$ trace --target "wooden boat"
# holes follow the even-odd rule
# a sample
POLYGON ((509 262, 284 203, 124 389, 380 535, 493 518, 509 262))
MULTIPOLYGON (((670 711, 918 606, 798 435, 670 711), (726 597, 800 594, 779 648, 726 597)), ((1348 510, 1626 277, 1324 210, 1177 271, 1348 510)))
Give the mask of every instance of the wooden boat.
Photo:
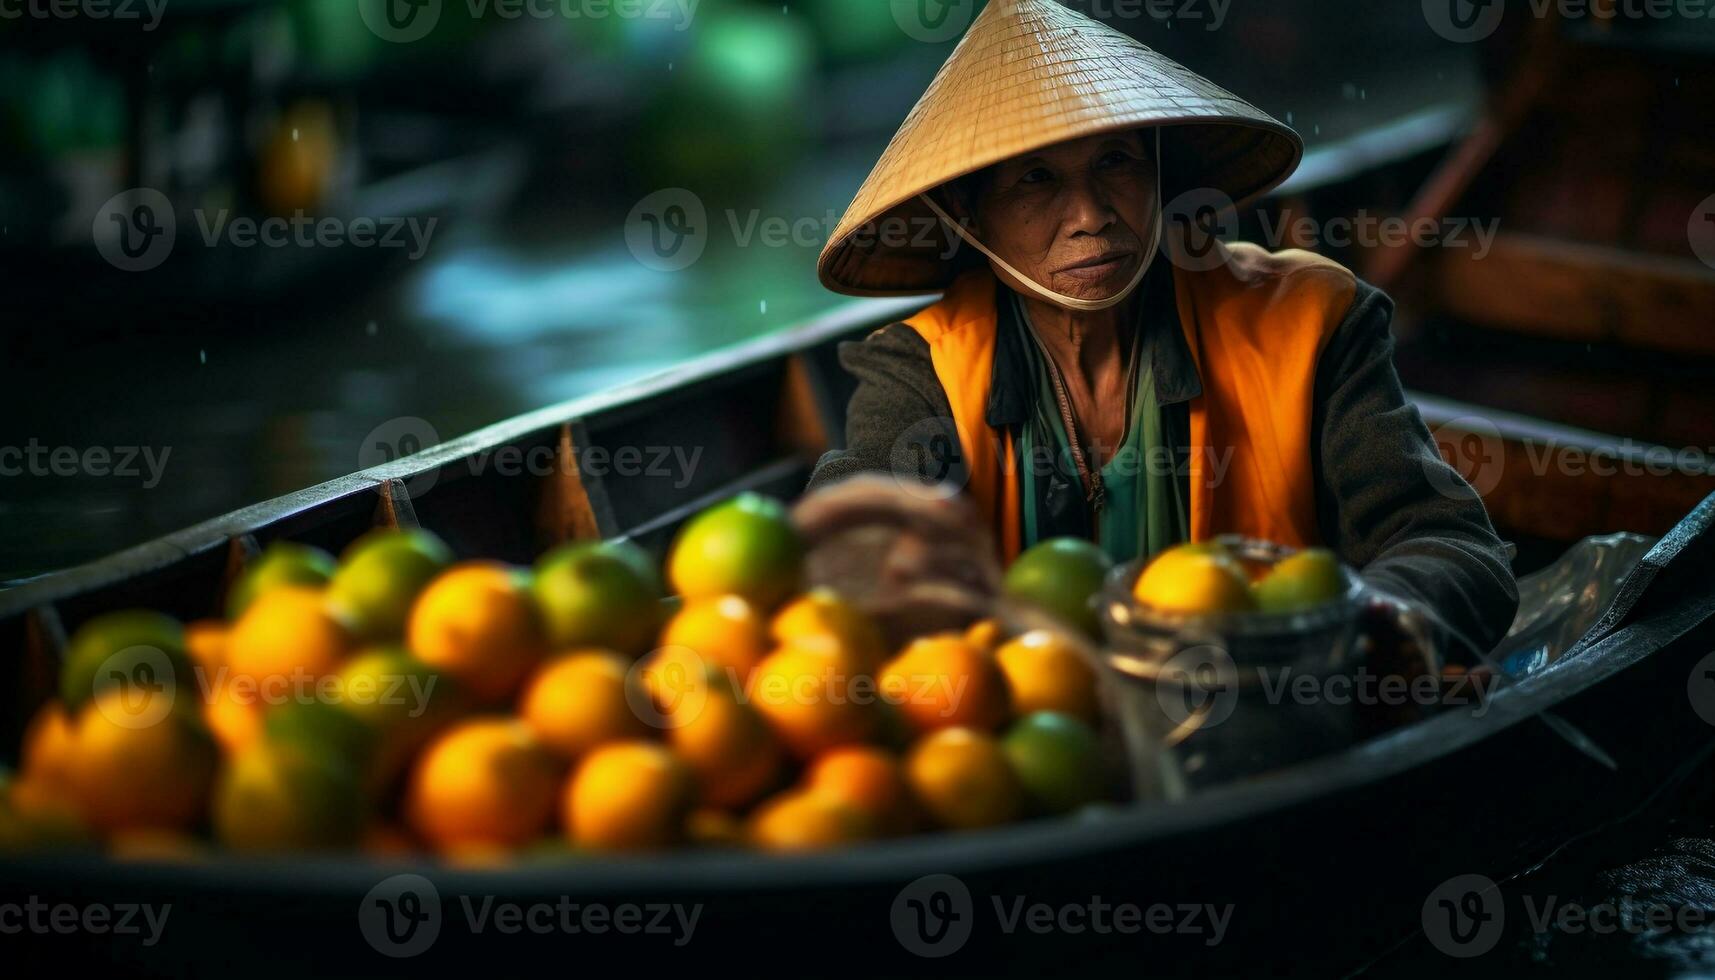
MULTIPOLYGON (((1709 569, 1715 565, 1715 480, 1709 471, 1589 478, 1509 464, 1486 494, 1504 533, 1560 543, 1615 528, 1665 535, 1578 651, 1498 692, 1484 714, 1446 713, 1299 766, 1213 788, 1178 804, 1116 809, 1097 818, 1037 821, 989 831, 902 839, 843 852, 789 859, 717 851, 622 859, 588 857, 490 870, 336 855, 135 865, 79 854, 0 857, 0 901, 172 904, 171 924, 152 947, 123 937, 7 936, 5 949, 22 963, 104 965, 175 974, 240 968, 251 974, 490 968, 498 956, 511 968, 728 962, 813 964, 819 972, 895 973, 1154 964, 1322 973, 1359 962, 1419 928, 1423 897, 1452 874, 1481 873, 1501 881, 1571 837, 1624 815, 1707 750, 1713 733, 1684 695, 1692 667, 1715 643, 1709 569), (680 903, 702 907, 694 940, 680 948, 658 936, 473 934, 465 913, 486 896, 510 903, 680 903), (991 904, 1029 903, 1203 905, 1234 910, 1223 936, 1110 932, 1007 937, 991 904), (423 961, 382 957, 356 925, 373 888, 395 874, 419 875, 439 895, 440 932, 423 961), (955 874, 973 896, 971 937, 949 961, 909 953, 894 925, 902 889, 929 874, 955 874), (1613 760, 1612 769, 1573 748, 1537 716, 1550 709, 1613 760)), ((0 593, 0 654, 6 679, 0 745, 15 754, 23 718, 48 695, 66 633, 100 610, 144 605, 190 619, 214 614, 240 562, 270 540, 290 539, 337 549, 374 524, 430 527, 461 554, 524 562, 564 539, 625 535, 658 550, 689 513, 742 489, 795 496, 820 452, 839 441, 850 383, 837 364, 836 345, 907 313, 912 301, 862 301, 805 326, 743 345, 613 392, 543 409, 382 466, 241 510, 114 556, 0 593), (700 465, 671 477, 594 463, 621 449, 701 451, 700 465)), ((1449 442, 1473 434, 1515 461, 1550 445, 1629 455, 1645 450, 1620 440, 1436 399, 1422 400, 1424 416, 1449 442)))

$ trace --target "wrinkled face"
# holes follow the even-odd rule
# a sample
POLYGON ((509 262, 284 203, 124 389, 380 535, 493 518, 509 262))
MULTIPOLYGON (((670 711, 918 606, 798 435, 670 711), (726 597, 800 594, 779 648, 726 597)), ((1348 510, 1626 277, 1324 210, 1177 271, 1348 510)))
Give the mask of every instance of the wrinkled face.
MULTIPOLYGON (((1005 161, 954 184, 949 195, 954 217, 968 220, 976 237, 1016 269, 1055 292, 1085 300, 1099 301, 1120 294, 1138 270, 1158 203, 1155 199, 1156 172, 1142 132, 1134 131, 1075 139, 1005 161)), ((1016 290, 1025 290, 998 269, 994 270, 1016 290)))

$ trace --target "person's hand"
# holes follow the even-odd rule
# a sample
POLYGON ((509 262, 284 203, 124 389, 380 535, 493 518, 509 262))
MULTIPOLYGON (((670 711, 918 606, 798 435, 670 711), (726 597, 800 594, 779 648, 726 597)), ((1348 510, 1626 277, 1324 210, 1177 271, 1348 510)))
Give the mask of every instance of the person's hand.
POLYGON ((1377 677, 1401 677, 1408 692, 1426 691, 1422 678, 1435 677, 1435 702, 1430 704, 1414 693, 1405 704, 1376 704, 1365 712, 1366 719, 1381 729, 1410 722, 1431 708, 1476 704, 1486 697, 1494 678, 1488 666, 1467 667, 1445 664, 1446 644, 1434 614, 1398 597, 1372 588, 1367 590, 1360 614, 1356 651, 1360 668, 1377 677))
POLYGON ((792 519, 808 549, 807 567, 810 584, 831 587, 877 619, 892 643, 937 630, 961 628, 974 620, 991 614, 1002 576, 992 534, 965 499, 957 495, 930 493, 920 486, 907 487, 887 476, 860 475, 825 488, 801 500, 792 510, 792 519))

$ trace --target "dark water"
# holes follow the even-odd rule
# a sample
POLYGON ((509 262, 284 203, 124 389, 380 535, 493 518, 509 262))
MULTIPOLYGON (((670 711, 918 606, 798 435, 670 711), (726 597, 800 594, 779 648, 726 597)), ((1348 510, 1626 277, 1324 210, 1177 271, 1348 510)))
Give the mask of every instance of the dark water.
POLYGON ((1612 976, 1686 979, 1715 977, 1715 767, 1703 762, 1630 819, 1564 847, 1532 872, 1499 884, 1481 908, 1500 917, 1501 931, 1492 938, 1473 938, 1470 949, 1482 949, 1481 955, 1455 959, 1422 933, 1360 973, 1363 977, 1391 980, 1452 975, 1490 977, 1612 976))

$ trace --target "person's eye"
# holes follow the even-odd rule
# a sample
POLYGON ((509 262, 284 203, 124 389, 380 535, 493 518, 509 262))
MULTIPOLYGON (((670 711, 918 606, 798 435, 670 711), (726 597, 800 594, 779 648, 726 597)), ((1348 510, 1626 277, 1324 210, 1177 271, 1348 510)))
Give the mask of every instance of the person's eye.
POLYGON ((1052 175, 1045 167, 1034 167, 1024 173, 1019 179, 1018 183, 1022 185, 1034 185, 1044 183, 1052 179, 1052 175))
POLYGON ((1125 151, 1121 150, 1110 150, 1098 158, 1097 165, 1099 169, 1106 170, 1128 169, 1137 163, 1137 159, 1125 151))

